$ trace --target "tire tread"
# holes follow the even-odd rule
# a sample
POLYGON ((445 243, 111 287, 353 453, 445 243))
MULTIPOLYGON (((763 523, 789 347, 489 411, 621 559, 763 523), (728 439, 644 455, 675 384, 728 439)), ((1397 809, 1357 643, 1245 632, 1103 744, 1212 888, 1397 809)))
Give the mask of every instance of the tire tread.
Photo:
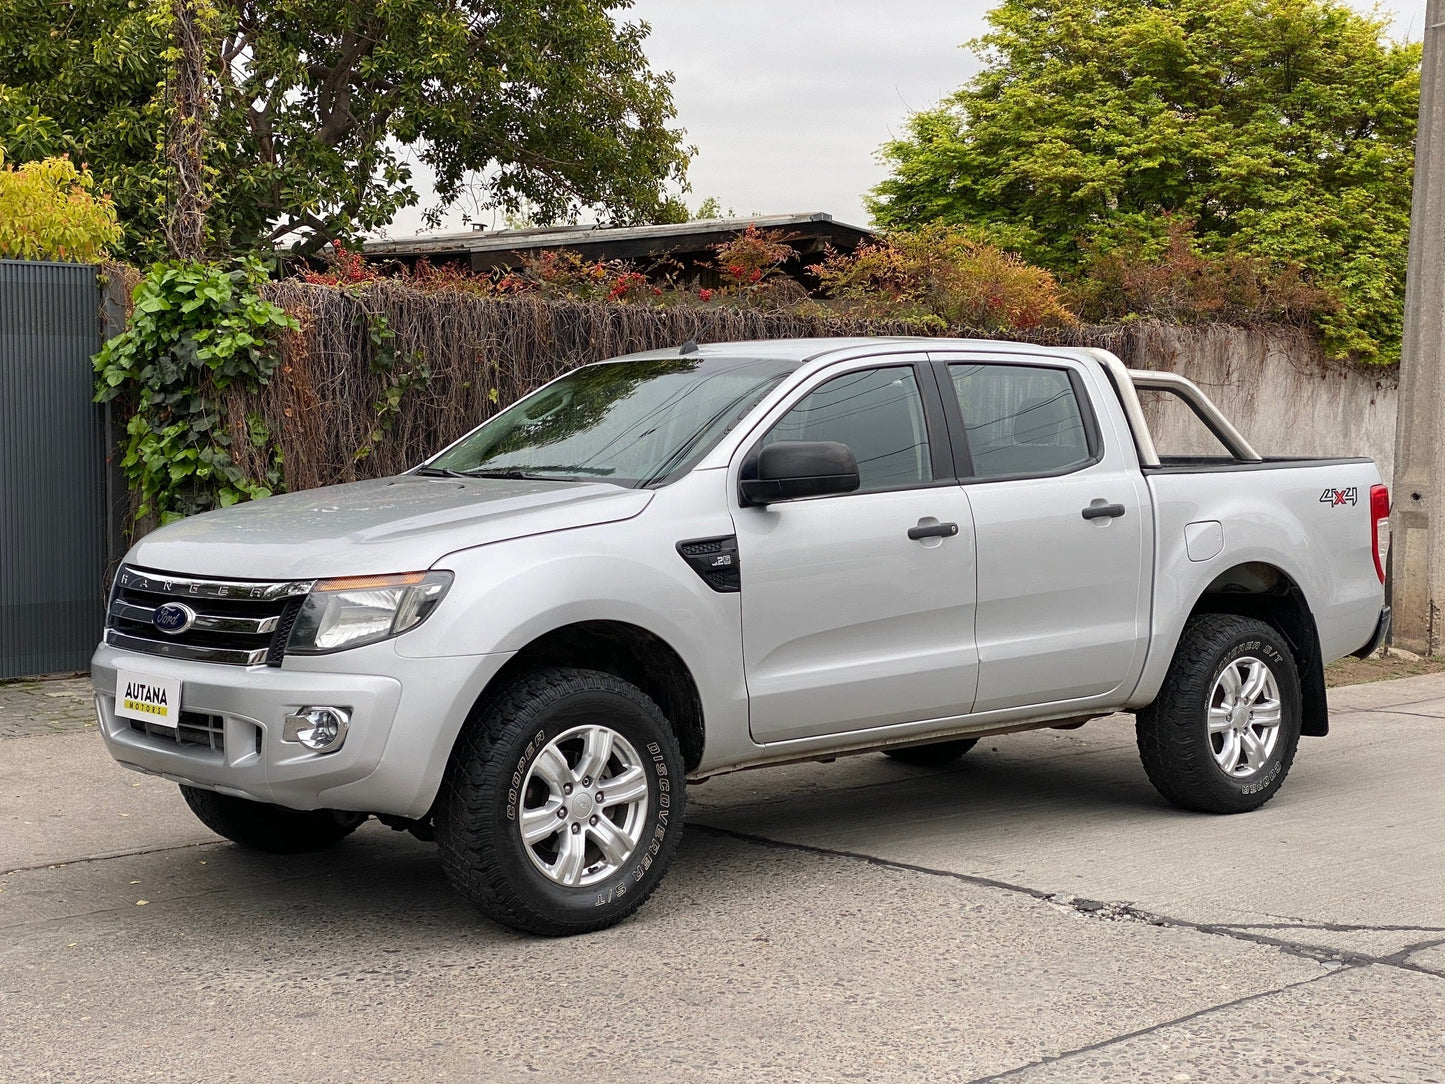
MULTIPOLYGON (((651 878, 630 896, 627 905, 599 919, 564 922, 531 906, 513 888, 489 857, 495 853, 496 842, 488 802, 498 789, 505 793, 508 765, 497 750, 518 725, 517 720, 550 703, 574 693, 609 692, 629 699, 656 722, 665 740, 672 742, 678 763, 682 757, 675 733, 655 703, 635 686, 609 673, 569 667, 541 669, 528 673, 494 695, 479 701, 465 724, 446 770, 436 805, 436 836, 446 876, 456 889, 495 921, 514 929, 545 936, 562 936, 604 929, 628 917, 644 904, 662 878, 651 878)), ((671 834, 674 848, 683 828, 681 791, 676 793, 671 834)))
MULTIPOLYGON (((1163 797, 1181 808, 1200 812, 1229 813, 1248 812, 1261 806, 1273 796, 1291 768, 1299 737, 1299 679, 1292 667, 1286 675, 1275 674, 1292 685, 1280 693, 1292 700, 1296 722, 1282 733, 1281 769, 1272 784, 1253 795, 1241 795, 1229 788, 1213 759, 1207 740, 1201 743, 1191 728, 1193 717, 1212 692, 1213 668, 1199 665, 1200 659, 1215 660, 1241 639, 1251 637, 1283 641, 1277 630, 1256 619, 1227 614, 1202 614, 1187 623, 1156 701, 1136 714, 1136 741, 1147 777, 1163 797)), ((1285 657, 1292 660, 1287 645, 1283 645, 1285 657)))

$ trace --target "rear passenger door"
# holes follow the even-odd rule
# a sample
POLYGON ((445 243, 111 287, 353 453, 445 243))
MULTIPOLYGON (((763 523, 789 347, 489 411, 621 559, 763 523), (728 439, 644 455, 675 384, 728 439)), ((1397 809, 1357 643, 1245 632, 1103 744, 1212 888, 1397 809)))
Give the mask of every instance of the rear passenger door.
POLYGON ((1102 376, 1073 358, 934 354, 958 458, 958 472, 969 495, 974 518, 978 572, 976 631, 979 673, 974 712, 1106 697, 1137 675, 1146 647, 1153 513, 1128 433, 1117 433, 1108 417, 1101 420, 1091 407, 1091 395, 1103 394, 1102 376))

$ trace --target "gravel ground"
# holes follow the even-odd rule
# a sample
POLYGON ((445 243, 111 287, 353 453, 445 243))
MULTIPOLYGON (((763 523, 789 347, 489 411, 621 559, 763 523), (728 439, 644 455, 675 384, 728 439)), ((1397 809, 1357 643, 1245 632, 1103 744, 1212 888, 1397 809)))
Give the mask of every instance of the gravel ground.
POLYGON ((1326 684, 1330 687, 1351 685, 1445 672, 1445 656, 1420 657, 1399 652, 1393 652, 1383 656, 1371 656, 1365 659, 1347 657, 1326 666, 1326 684))

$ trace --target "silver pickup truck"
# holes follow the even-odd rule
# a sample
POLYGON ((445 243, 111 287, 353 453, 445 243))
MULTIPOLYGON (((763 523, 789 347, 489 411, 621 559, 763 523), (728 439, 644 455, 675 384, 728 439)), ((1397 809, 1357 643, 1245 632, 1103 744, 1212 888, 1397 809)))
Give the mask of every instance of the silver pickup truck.
POLYGON ((581 367, 531 394, 404 476, 284 495, 187 519, 144 537, 119 568, 93 670, 100 727, 112 755, 125 766, 173 780, 205 825, 243 846, 291 853, 333 845, 370 816, 437 842, 449 881, 499 923, 544 935, 593 931, 631 914, 657 886, 679 843, 687 784, 722 772, 875 750, 920 767, 949 764, 985 736, 1132 712, 1145 771, 1165 798, 1187 809, 1230 814, 1258 808, 1282 786, 1301 736, 1327 733, 1324 663, 1378 646, 1389 628, 1383 588, 1389 498, 1369 459, 1262 459, 1192 383, 1170 374, 1131 371, 1105 351, 965 340, 841 339, 686 345, 581 367), (1219 441, 1219 455, 1160 457, 1140 407, 1139 390, 1176 396, 1219 441))

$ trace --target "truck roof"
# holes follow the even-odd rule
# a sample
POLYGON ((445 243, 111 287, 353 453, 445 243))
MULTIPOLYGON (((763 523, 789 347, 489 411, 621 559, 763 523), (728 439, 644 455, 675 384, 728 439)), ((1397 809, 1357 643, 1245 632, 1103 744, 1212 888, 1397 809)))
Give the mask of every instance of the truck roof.
POLYGON ((1128 370, 1116 356, 1106 350, 1080 346, 1056 346, 1003 340, 898 336, 856 336, 757 340, 702 344, 692 343, 628 355, 611 361, 655 360, 685 358, 707 363, 709 369, 769 361, 796 368, 835 353, 839 355, 899 352, 903 350, 963 349, 986 350, 992 354, 1047 355, 1069 358, 1103 368, 1119 399, 1138 447, 1142 464, 1158 467, 1159 461, 1137 394, 1137 390, 1165 391, 1179 396, 1236 459, 1259 462, 1263 460, 1200 388, 1179 374, 1167 371, 1128 370))
MULTIPOLYGON (((1052 354, 1097 360, 1088 348, 1051 346, 1002 340, 908 336, 853 336, 777 339, 692 344, 685 356, 722 362, 733 360, 740 362, 765 358, 793 361, 799 365, 831 353, 858 350, 875 349, 881 346, 907 346, 922 350, 930 347, 967 348, 983 348, 1002 353, 1036 353, 1042 349, 1052 354)), ((651 360, 678 357, 685 344, 630 354, 610 360, 651 360)))

